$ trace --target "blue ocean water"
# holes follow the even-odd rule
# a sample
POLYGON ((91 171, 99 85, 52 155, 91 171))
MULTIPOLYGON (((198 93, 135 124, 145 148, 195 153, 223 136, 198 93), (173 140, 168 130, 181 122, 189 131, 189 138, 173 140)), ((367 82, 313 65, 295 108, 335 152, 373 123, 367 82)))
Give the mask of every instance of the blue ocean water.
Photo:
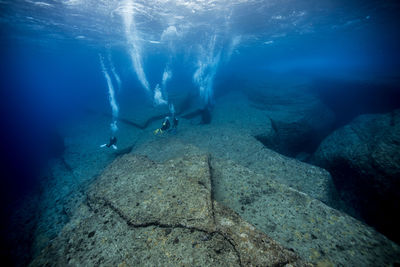
MULTIPOLYGON (((334 114, 333 122, 322 130, 316 126, 310 139, 298 138, 294 135, 281 140, 279 124, 272 123, 278 136, 273 139, 264 136, 256 138, 267 147, 289 157, 313 164, 312 156, 324 139, 338 129, 349 124, 359 115, 392 113, 400 107, 400 44, 399 25, 400 5, 398 1, 286 0, 219 0, 178 0, 174 1, 140 0, 46 0, 40 1, 22 0, 0 1, 0 85, 1 143, 1 211, 5 218, 14 218, 29 197, 44 189, 43 176, 52 160, 64 158, 72 172, 77 172, 69 161, 80 160, 79 149, 89 151, 80 143, 89 133, 80 131, 82 122, 94 114, 103 116, 99 123, 88 131, 99 136, 84 144, 97 148, 112 136, 118 136, 118 149, 131 148, 130 152, 135 153, 134 142, 141 133, 131 133, 126 128, 127 122, 142 132, 152 133, 166 115, 175 113, 183 122, 218 126, 213 111, 218 105, 218 98, 240 91, 261 109, 276 108, 274 100, 283 98, 266 92, 285 92, 287 87, 295 88, 279 106, 284 110, 286 103, 296 102, 303 95, 311 94, 334 114)), ((17 230, 13 219, 6 219, 1 223, 3 243, 11 248, 4 256, 15 263, 22 240, 27 240, 23 249, 27 254, 20 264, 25 265, 35 256, 30 247, 35 241, 33 228, 23 221, 17 230), (23 237, 9 233, 21 230, 23 237)), ((374 218, 358 200, 348 200, 345 192, 343 197, 356 211, 351 215, 375 227, 390 239, 399 242, 398 231, 374 218)), ((399 202, 397 191, 399 184, 395 177, 399 172, 395 169, 387 182, 392 199, 384 200, 375 209, 385 211, 382 220, 388 220, 399 202), (387 202, 396 203, 388 208, 387 202)), ((94 157, 87 161, 100 170, 116 157, 108 156, 100 160, 94 157)), ((336 185, 341 191, 352 192, 346 185, 341 188, 343 178, 337 178, 336 185)), ((247 127, 248 120, 238 123, 235 127, 247 127)), ((400 167, 395 155, 391 166, 400 167)), ((326 166, 320 166, 329 169, 335 181, 335 171, 326 166)), ((108 150, 97 150, 92 153, 108 153, 108 150)), ((93 177, 99 173, 88 171, 93 177)), ((392 143, 397 147, 397 136, 392 143)), ((27 221, 30 216, 20 215, 27 221)), ((293 131, 300 132, 301 125, 293 131)), ((67 222, 60 222, 61 227, 67 222)))

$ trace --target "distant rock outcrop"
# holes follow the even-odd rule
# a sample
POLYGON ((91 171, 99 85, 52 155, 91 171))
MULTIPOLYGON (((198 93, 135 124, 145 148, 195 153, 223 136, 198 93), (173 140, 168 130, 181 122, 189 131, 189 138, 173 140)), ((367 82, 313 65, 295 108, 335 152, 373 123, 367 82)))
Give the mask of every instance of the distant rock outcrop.
POLYGON ((297 157, 302 160, 307 160, 307 155, 303 152, 311 153, 318 147, 319 143, 332 129, 335 121, 335 114, 315 96, 302 86, 299 86, 291 86, 276 88, 263 87, 246 90, 249 99, 253 102, 256 107, 265 110, 272 126, 272 131, 266 131, 256 136, 256 138, 269 148, 287 156, 293 157, 297 157))
POLYGON ((358 117, 349 124, 337 130, 323 141, 313 157, 314 163, 327 169, 332 173, 336 186, 347 201, 351 203, 359 211, 365 220, 375 226, 381 231, 397 241, 400 242, 400 231, 397 227, 400 223, 397 214, 400 203, 400 109, 390 113, 384 114, 363 115, 358 117))
POLYGON ((103 265, 112 266, 176 266, 180 264, 190 266, 311 266, 290 250, 286 249, 242 219, 230 209, 222 206, 212 199, 209 159, 206 155, 187 157, 168 161, 163 164, 157 164, 143 156, 125 155, 112 163, 101 176, 88 192, 87 201, 81 205, 71 220, 64 228, 61 234, 32 262, 30 266, 66 266, 70 265, 93 266, 103 265))

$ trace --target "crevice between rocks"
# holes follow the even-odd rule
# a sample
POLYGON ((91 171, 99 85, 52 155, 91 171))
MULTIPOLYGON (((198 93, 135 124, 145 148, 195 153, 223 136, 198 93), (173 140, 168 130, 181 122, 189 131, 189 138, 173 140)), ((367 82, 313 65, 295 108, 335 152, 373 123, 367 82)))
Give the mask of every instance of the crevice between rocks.
POLYGON ((214 202, 214 194, 213 177, 213 170, 211 162, 211 155, 208 155, 207 159, 207 163, 209 168, 209 171, 210 187, 211 188, 210 191, 211 209, 213 221, 214 225, 216 225, 215 213, 214 202))

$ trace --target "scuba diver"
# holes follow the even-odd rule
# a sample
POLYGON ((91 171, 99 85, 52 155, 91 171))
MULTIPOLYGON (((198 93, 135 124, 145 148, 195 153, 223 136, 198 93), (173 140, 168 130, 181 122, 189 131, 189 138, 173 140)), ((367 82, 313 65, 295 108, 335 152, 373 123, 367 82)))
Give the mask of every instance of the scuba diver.
POLYGON ((108 144, 104 144, 100 146, 101 148, 106 147, 110 148, 111 147, 116 150, 117 148, 116 144, 117 142, 117 138, 114 136, 113 135, 110 139, 109 143, 108 144))
POLYGON ((153 133, 155 134, 153 135, 162 134, 167 131, 167 132, 171 132, 176 133, 177 127, 179 122, 175 115, 175 111, 174 106, 173 104, 169 104, 169 110, 171 114, 171 116, 166 116, 162 124, 161 128, 156 129, 153 133))
POLYGON ((179 122, 177 118, 176 118, 174 114, 171 118, 170 116, 165 117, 165 118, 162 124, 162 127, 161 127, 157 129, 153 132, 155 135, 160 134, 162 134, 167 131, 168 132, 173 131, 171 132, 176 132, 177 127, 179 122))

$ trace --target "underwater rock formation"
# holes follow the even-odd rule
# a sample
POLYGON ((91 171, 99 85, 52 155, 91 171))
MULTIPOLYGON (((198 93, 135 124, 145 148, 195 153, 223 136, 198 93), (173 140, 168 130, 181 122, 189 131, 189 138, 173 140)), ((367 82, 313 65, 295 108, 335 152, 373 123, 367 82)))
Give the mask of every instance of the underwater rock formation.
MULTIPOLYGON (((210 158, 212 190, 215 200, 232 209, 249 222, 268 235, 286 247, 291 248, 303 258, 314 264, 322 266, 385 266, 391 264, 400 258, 400 248, 381 234, 350 216, 331 208, 320 201, 302 192, 280 183, 276 176, 284 174, 275 171, 283 168, 292 176, 302 180, 310 176, 324 180, 326 171, 322 172, 319 168, 291 159, 285 159, 279 160, 279 155, 272 151, 275 160, 271 160, 266 172, 261 172, 251 166, 247 167, 242 165, 247 163, 219 157, 215 150, 210 149, 211 154, 210 158)), ((173 137, 168 140, 157 140, 145 147, 141 147, 137 153, 142 153, 159 162, 167 161, 178 155, 203 155, 202 150, 192 145, 185 144, 173 137)), ((228 154, 233 152, 228 150, 229 145, 225 145, 228 154)), ((235 141, 241 140, 235 137, 235 141)))
POLYGON ((174 266, 181 264, 194 266, 311 266, 290 250, 286 249, 242 219, 230 209, 222 206, 212 199, 209 159, 206 155, 186 157, 168 161, 163 164, 157 164, 143 156, 125 155, 112 163, 92 186, 87 195, 87 201, 82 204, 57 238, 55 238, 29 266, 44 266, 48 264, 61 266, 72 265, 93 266, 98 265, 121 266, 174 266))
POLYGON ((348 215, 332 208, 304 193, 279 183, 269 177, 255 172, 231 161, 215 159, 211 161, 212 165, 214 186, 214 195, 216 200, 238 212, 240 216, 286 247, 291 248, 304 259, 318 266, 389 266, 400 261, 400 247, 370 227, 348 215))
MULTIPOLYGON (((168 104, 156 105, 155 109, 155 104, 147 99, 143 99, 142 101, 136 100, 138 102, 131 104, 127 107, 127 111, 121 112, 121 115, 116 120, 122 124, 142 130, 147 128, 155 122, 163 120, 166 116, 170 116, 171 112, 168 104)), ((184 118, 202 117, 202 123, 209 123, 211 120, 211 114, 209 109, 199 102, 196 96, 190 93, 185 94, 174 94, 169 97, 171 104, 174 104, 175 114, 184 118)), ((113 118, 112 114, 105 112, 99 111, 95 108, 86 108, 85 111, 88 115, 101 116, 108 118, 113 118)))
POLYGON ((335 121, 335 114, 315 96, 300 85, 301 86, 289 86, 277 88, 261 87, 263 88, 254 88, 246 91, 248 98, 254 103, 255 107, 265 110, 272 126, 272 131, 266 131, 256 136, 257 139, 269 148, 274 150, 284 155, 292 157, 298 157, 303 161, 307 159, 303 152, 310 154, 318 147, 320 141, 331 131, 335 121))
MULTIPOLYGON (((200 258, 209 249, 215 264, 223 258, 228 263, 237 263, 233 246, 217 233, 209 234, 210 225, 216 228, 218 224, 204 216, 201 212, 219 214, 219 207, 236 217, 231 209, 264 233, 311 263, 323 265, 336 264, 360 266, 384 266, 394 264, 400 257, 400 250, 398 246, 366 225, 325 205, 333 205, 335 201, 332 197, 331 178, 328 171, 281 155, 267 148, 253 137, 257 134, 271 128, 266 111, 254 107, 241 95, 227 95, 220 98, 213 112, 213 119, 210 124, 200 125, 196 121, 181 119, 177 133, 154 136, 151 131, 139 131, 132 136, 132 129, 125 125, 130 131, 124 130, 125 138, 120 138, 122 147, 134 143, 132 151, 136 155, 126 155, 116 160, 96 181, 86 194, 86 186, 83 187, 77 200, 88 199, 83 203, 76 201, 68 201, 67 209, 69 220, 59 234, 61 223, 52 230, 49 238, 36 247, 42 249, 43 245, 47 246, 32 264, 37 265, 51 264, 92 265, 135 265, 150 264, 163 265, 171 259, 166 253, 178 261, 200 258), (150 261, 146 258, 154 254, 160 255, 150 261), (147 155, 150 160, 136 154, 147 155), (180 179, 188 176, 190 181, 180 179), (191 252, 191 258, 185 257, 191 252)), ((115 152, 96 153, 96 149, 77 144, 76 149, 67 149, 65 157, 74 171, 74 179, 67 177, 54 186, 64 188, 65 182, 71 186, 84 176, 88 182, 94 174, 102 169, 101 165, 81 164, 83 159, 98 163, 115 157, 115 152), (83 155, 74 156, 78 147, 85 151, 83 155)), ((51 229, 53 220, 48 212, 42 216, 50 219, 41 228, 51 229)), ((103 141, 104 136, 94 137, 86 134, 85 137, 97 143, 103 141)), ((48 198, 49 205, 55 194, 61 195, 55 190, 48 198)), ((62 195, 59 206, 69 198, 62 195)))
POLYGON ((400 243, 400 233, 398 226, 400 222, 396 213, 400 205, 400 109, 390 113, 384 114, 360 115, 349 124, 337 130, 324 140, 312 158, 314 163, 327 169, 332 173, 336 186, 347 201, 361 212, 361 216, 369 223, 375 226, 389 237, 400 243))
MULTIPOLYGON (((266 148, 249 133, 235 127, 219 126, 214 127, 208 124, 207 128, 201 125, 193 125, 188 130, 179 129, 177 135, 161 138, 156 138, 152 141, 146 140, 138 143, 133 152, 149 156, 153 160, 160 162, 182 155, 195 153, 198 149, 204 153, 210 153, 212 157, 220 158, 234 161, 259 173, 277 180, 278 182, 286 184, 313 197, 336 207, 337 201, 335 189, 329 173, 324 169, 301 162, 297 160, 286 157, 266 148), (192 152, 186 148, 187 144, 192 144, 192 152)), ((213 122, 219 120, 218 115, 213 122)), ((181 126, 186 127, 183 122, 181 126)))
POLYGON ((182 118, 187 119, 192 119, 198 117, 200 117, 200 124, 210 124, 212 119, 211 108, 212 107, 207 106, 203 108, 202 108, 186 114, 182 115, 182 118))
MULTIPOLYGON (((145 129, 150 126, 153 122, 158 120, 162 121, 165 117, 171 115, 168 104, 160 105, 155 107, 154 103, 149 101, 144 100, 144 101, 139 102, 134 105, 130 105, 127 111, 121 113, 122 120, 120 119, 123 122, 140 129, 145 129)), ((169 96, 169 103, 174 105, 175 109, 177 115, 181 115, 195 112, 203 108, 203 106, 197 98, 191 93, 176 93, 169 96)))

